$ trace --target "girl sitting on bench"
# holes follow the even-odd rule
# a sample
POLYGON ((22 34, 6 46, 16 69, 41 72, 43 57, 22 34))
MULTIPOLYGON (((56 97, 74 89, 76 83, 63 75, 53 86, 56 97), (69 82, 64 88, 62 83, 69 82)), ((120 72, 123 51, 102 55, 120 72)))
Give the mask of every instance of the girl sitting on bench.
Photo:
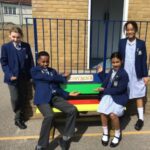
POLYGON ((108 117, 110 117, 112 124, 115 129, 115 134, 110 144, 110 147, 116 147, 119 143, 121 140, 121 135, 119 117, 121 117, 124 113, 124 107, 126 104, 128 100, 127 88, 128 82, 129 81, 128 76, 125 70, 123 69, 122 64, 122 60, 121 55, 117 52, 116 52, 111 55, 111 58, 112 68, 106 77, 101 66, 98 66, 98 72, 99 76, 103 82, 103 84, 101 88, 96 89, 96 90, 101 92, 102 93, 102 97, 97 111, 100 113, 101 117, 103 133, 101 141, 104 146, 107 146, 109 142, 108 122, 108 117))

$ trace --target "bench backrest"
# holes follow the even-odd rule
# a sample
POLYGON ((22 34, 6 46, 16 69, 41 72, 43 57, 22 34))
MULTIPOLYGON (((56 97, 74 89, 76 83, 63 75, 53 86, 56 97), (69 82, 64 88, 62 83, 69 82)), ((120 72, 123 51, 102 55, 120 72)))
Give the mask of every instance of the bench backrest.
POLYGON ((68 83, 66 84, 61 84, 61 86, 65 91, 70 92, 74 91, 76 92, 80 92, 80 94, 96 94, 100 93, 94 90, 97 88, 102 86, 100 85, 102 85, 100 80, 97 74, 78 74, 76 75, 71 75, 69 81, 68 79, 68 83))

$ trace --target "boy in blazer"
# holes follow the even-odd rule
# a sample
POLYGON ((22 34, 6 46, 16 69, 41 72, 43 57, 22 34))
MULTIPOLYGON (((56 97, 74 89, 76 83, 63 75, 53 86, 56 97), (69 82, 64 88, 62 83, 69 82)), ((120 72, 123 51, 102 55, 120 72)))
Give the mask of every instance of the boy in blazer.
POLYGON ((33 66, 34 65, 31 51, 30 46, 29 44, 22 41, 21 40, 23 36, 22 30, 18 27, 15 26, 10 29, 10 34, 9 36, 11 41, 7 43, 2 45, 1 54, 1 63, 2 69, 4 73, 4 82, 9 85, 8 86, 11 98, 11 100, 12 108, 15 114, 15 125, 19 127, 20 129, 24 129, 27 127, 24 122, 24 105, 27 98, 28 83, 30 80, 31 79, 30 70, 33 66))
POLYGON ((147 59, 146 49, 145 42, 137 38, 136 37, 136 32, 138 31, 138 27, 136 22, 134 21, 129 21, 124 25, 124 29, 126 33, 127 38, 123 39, 120 40, 119 45, 119 52, 121 53, 124 63, 124 67, 128 74, 129 78, 128 91, 130 100, 136 100, 137 109, 138 115, 138 119, 135 125, 135 129, 137 130, 141 130, 144 124, 144 117, 143 98, 145 97, 146 91, 146 86, 148 82, 149 78, 148 78, 147 59))
POLYGON ((77 111, 76 107, 70 104, 66 101, 69 95, 72 96, 76 96, 80 93, 73 92, 69 93, 64 91, 60 88, 60 83, 64 83, 68 80, 65 79, 68 77, 68 74, 60 75, 57 73, 55 69, 51 68, 48 67, 49 63, 49 54, 44 51, 40 51, 38 55, 38 66, 34 67, 31 69, 31 73, 33 80, 35 84, 35 90, 34 103, 38 108, 44 117, 41 128, 40 135, 37 146, 36 145, 36 150, 42 150, 47 148, 48 146, 50 130, 53 124, 54 115, 52 111, 52 106, 57 108, 59 109, 66 114, 67 117, 63 135, 61 139, 60 137, 59 143, 62 149, 63 150, 67 150, 69 147, 70 139, 74 133, 77 111))
POLYGON ((110 117, 112 123, 115 129, 115 134, 110 144, 110 147, 115 147, 120 143, 122 135, 121 137, 121 135, 119 117, 121 117, 124 113, 124 106, 126 106, 128 99, 127 89, 128 79, 129 81, 128 76, 126 72, 123 68, 122 65, 122 60, 121 55, 117 52, 116 52, 111 55, 112 68, 106 77, 101 66, 98 67, 98 71, 100 79, 103 81, 102 87, 97 89, 97 90, 101 92, 102 96, 99 106, 97 111, 100 113, 101 117, 103 131, 103 135, 101 140, 102 144, 102 145, 107 146, 109 142, 108 122, 108 117, 110 117))

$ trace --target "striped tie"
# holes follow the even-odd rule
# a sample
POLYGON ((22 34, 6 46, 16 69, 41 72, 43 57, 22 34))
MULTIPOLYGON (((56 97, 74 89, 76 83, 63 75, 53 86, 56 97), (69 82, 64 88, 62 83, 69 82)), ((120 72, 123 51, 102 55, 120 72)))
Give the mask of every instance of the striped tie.
POLYGON ((16 48, 17 50, 21 50, 21 44, 19 43, 20 44, 16 44, 16 48))

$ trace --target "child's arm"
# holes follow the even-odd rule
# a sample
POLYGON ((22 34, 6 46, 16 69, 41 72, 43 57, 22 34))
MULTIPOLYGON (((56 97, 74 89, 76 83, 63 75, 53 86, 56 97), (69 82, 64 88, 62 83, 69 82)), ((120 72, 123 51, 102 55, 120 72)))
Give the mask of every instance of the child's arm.
POLYGON ((16 78, 13 76, 13 74, 8 65, 8 58, 6 50, 4 45, 3 44, 1 51, 1 63, 2 69, 5 74, 7 79, 10 80, 11 80, 11 78, 14 80, 16 80, 12 78, 12 77, 16 78))
POLYGON ((126 74, 123 75, 125 76, 120 76, 120 80, 117 87, 105 88, 104 90, 104 94, 114 95, 121 94, 127 90, 128 80, 129 82, 128 75, 126 74))
POLYGON ((67 92, 60 88, 58 89, 57 90, 57 91, 60 95, 66 99, 68 99, 69 96, 77 96, 81 93, 77 92, 73 91, 74 92, 67 92))
POLYGON ((97 66, 97 70, 98 76, 103 83, 106 77, 106 75, 104 71, 103 70, 102 66, 98 65, 100 66, 97 66))
POLYGON ((149 80, 148 73, 147 64, 147 60, 146 47, 145 43, 144 41, 143 55, 143 67, 144 77, 143 78, 145 85, 147 85, 149 80))
POLYGON ((147 64, 147 59, 146 48, 145 41, 143 44, 143 60, 142 58, 143 62, 143 68, 144 78, 147 77, 148 77, 148 73, 147 64))
POLYGON ((66 79, 60 75, 57 74, 52 76, 45 73, 42 73, 40 69, 36 69, 36 67, 33 67, 31 70, 31 75, 34 80, 41 80, 51 82, 64 82, 65 84, 66 80, 66 79))

